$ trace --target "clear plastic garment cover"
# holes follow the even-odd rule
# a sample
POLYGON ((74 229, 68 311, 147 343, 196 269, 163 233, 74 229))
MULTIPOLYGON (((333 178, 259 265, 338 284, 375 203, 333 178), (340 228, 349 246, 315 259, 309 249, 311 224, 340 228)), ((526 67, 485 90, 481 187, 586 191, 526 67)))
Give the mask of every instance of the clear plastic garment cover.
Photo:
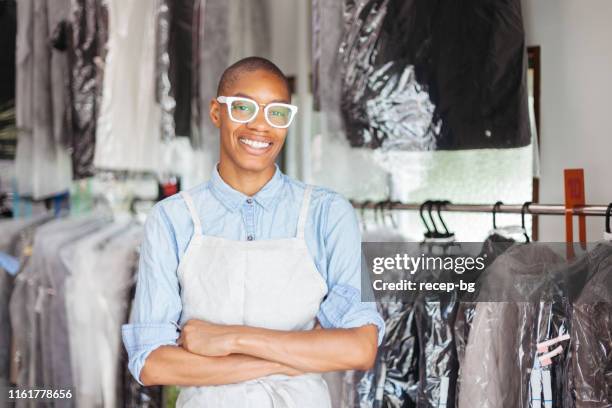
POLYGON ((526 83, 526 59, 520 0, 497 2, 479 0, 466 4, 445 0, 344 0, 342 10, 343 30, 336 22, 339 13, 337 0, 315 0, 313 11, 313 42, 315 99, 330 118, 330 128, 336 131, 338 111, 333 105, 339 100, 344 130, 352 146, 388 150, 409 150, 414 151, 444 149, 505 148, 529 145, 530 141, 526 83))
POLYGON ((569 347, 572 358, 567 363, 566 389, 564 407, 573 407, 606 408, 612 406, 612 241, 605 241, 598 244, 593 250, 570 266, 568 276, 579 281, 571 286, 582 288, 573 303, 569 347), (586 280, 582 286, 582 280, 586 280))
POLYGON ((612 404, 612 243, 605 240, 569 263, 560 255, 565 249, 564 244, 516 243, 505 237, 493 235, 483 245, 481 255, 488 257, 485 270, 463 278, 477 282, 478 292, 457 298, 453 293, 436 299, 424 298, 408 303, 378 302, 386 322, 387 330, 373 369, 364 373, 349 373, 345 386, 356 390, 345 394, 342 407, 470 407, 565 408, 584 407, 609 408, 612 404))
MULTIPOLYGON (((610 273, 610 245, 607 250, 595 249, 570 265, 546 244, 516 244, 498 257, 481 276, 479 300, 468 319, 470 333, 459 349, 460 366, 457 401, 457 407, 490 407, 509 406, 522 408, 583 407, 608 407, 610 402, 606 382, 610 374, 609 352, 610 348, 610 288, 602 285, 603 276, 610 273), (592 289, 609 303, 585 301, 585 296, 592 300, 592 289), (600 310, 593 316, 587 316, 581 311, 587 309, 600 310), (593 271, 599 271, 604 274, 595 279, 593 271), (593 325, 594 316, 598 317, 600 326, 593 325), (608 261, 607 273, 600 267, 608 261), (577 350, 584 354, 580 357, 577 350)), ((465 330, 464 322, 455 325, 456 331, 465 330)))
POLYGON ((108 38, 104 72, 102 102, 96 128, 96 142, 94 158, 94 166, 101 169, 159 172, 161 154, 163 147, 161 127, 162 109, 156 98, 156 47, 155 36, 157 25, 157 2, 140 0, 106 0, 109 19, 108 38), (140 64, 133 64, 136 59, 140 64))
POLYGON ((18 139, 15 162, 15 170, 18 193, 22 196, 29 196, 35 199, 45 198, 68 190, 72 179, 71 160, 69 152, 65 145, 65 136, 69 130, 66 120, 68 108, 68 89, 64 82, 68 68, 68 61, 66 52, 54 47, 51 40, 58 26, 69 17, 70 9, 70 0, 44 1, 24 0, 17 3, 16 76, 16 118, 18 133, 18 139))

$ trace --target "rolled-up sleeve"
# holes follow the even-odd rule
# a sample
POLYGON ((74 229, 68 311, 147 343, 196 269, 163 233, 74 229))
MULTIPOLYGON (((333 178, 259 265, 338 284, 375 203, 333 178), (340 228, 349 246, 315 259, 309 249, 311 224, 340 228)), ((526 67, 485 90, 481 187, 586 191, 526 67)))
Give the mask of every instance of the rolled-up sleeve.
POLYGON ((339 195, 335 195, 329 205, 327 219, 324 225, 325 245, 327 264, 327 274, 328 294, 322 303, 317 317, 323 328, 353 328, 371 324, 375 325, 378 329, 378 344, 380 345, 384 336, 385 326, 384 321, 378 312, 374 302, 362 302, 361 295, 361 235, 357 218, 354 210, 351 204, 339 195))
POLYGON ((129 359, 128 366, 131 373, 141 385, 140 374, 146 359, 151 352, 162 345, 175 345, 179 335, 174 322, 178 322, 182 310, 177 272, 178 262, 178 251, 174 231, 159 202, 151 211, 145 224, 144 242, 141 247, 135 296, 129 324, 122 325, 122 337, 129 359))

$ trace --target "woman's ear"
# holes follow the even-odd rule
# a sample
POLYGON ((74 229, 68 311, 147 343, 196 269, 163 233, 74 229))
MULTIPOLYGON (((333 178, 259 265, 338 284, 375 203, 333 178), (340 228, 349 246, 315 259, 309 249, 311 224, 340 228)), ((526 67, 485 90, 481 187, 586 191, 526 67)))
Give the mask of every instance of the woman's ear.
POLYGON ((220 103, 215 100, 216 99, 211 99, 209 109, 209 115, 212 122, 215 126, 215 127, 220 128, 221 124, 221 118, 220 103))

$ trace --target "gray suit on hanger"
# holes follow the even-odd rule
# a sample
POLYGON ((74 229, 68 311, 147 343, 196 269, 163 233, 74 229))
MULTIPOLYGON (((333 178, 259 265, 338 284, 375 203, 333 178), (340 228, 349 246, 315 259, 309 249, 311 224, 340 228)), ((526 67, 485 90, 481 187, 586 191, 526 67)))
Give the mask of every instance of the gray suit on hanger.
POLYGON ((505 300, 480 302, 476 307, 463 358, 460 362, 458 408, 478 407, 483 408, 520 408, 529 407, 529 374, 532 368, 538 340, 538 318, 540 311, 540 302, 527 302, 524 288, 536 289, 535 294, 546 286, 539 286, 539 282, 545 282, 546 272, 563 262, 562 258, 545 245, 535 244, 517 244, 499 256, 487 270, 483 278, 482 287, 487 293, 486 300, 505 300))

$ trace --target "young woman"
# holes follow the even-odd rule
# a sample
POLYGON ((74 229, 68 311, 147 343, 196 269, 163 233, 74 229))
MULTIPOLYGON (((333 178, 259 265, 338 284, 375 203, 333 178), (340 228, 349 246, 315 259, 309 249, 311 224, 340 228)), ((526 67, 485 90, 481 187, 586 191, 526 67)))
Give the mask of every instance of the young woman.
POLYGON ((144 385, 174 384, 183 387, 177 403, 178 407, 282 407, 321 408, 330 406, 329 393, 320 372, 353 369, 368 369, 373 363, 385 326, 373 303, 360 302, 360 232, 353 208, 347 200, 327 189, 306 185, 281 173, 275 162, 297 110, 291 103, 288 82, 281 70, 268 60, 251 56, 228 67, 220 80, 217 98, 210 103, 210 118, 220 131, 220 159, 209 182, 164 200, 155 206, 147 220, 140 261, 136 296, 130 324, 123 326, 123 339, 129 355, 129 367, 135 378, 144 385))

